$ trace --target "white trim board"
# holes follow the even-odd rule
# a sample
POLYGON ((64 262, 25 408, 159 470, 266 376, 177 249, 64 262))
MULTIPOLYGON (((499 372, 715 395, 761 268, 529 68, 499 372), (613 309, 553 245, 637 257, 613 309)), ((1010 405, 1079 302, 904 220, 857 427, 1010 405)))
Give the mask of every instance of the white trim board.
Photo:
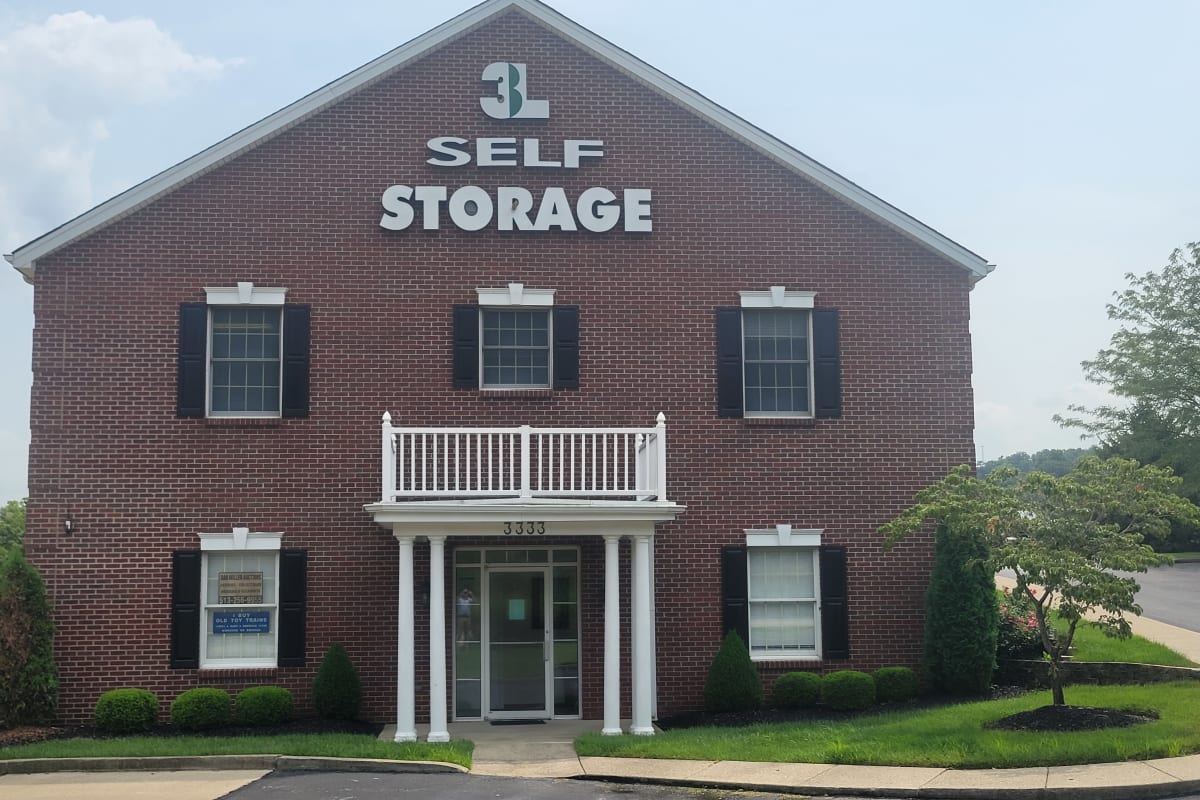
POLYGON ((119 219, 292 127, 310 116, 508 10, 516 10, 722 130, 948 260, 971 272, 972 283, 986 276, 993 268, 986 260, 743 119, 536 0, 487 0, 479 5, 378 58, 208 148, 95 207, 8 254, 4 257, 31 282, 38 259, 119 219))

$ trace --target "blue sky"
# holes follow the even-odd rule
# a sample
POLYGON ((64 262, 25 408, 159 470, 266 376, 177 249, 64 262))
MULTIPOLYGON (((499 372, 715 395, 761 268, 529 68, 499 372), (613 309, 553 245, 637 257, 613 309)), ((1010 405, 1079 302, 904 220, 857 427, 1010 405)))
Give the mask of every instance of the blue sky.
MULTIPOLYGON (((1187 37, 1200 26, 1200 3, 1015 2, 996 4, 949 2, 705 2, 694 0, 552 0, 549 5, 997 264, 972 295, 977 441, 981 458, 1078 444, 1078 436, 1050 421, 1071 402, 1100 402, 1104 391, 1084 382, 1079 364, 1106 344, 1113 330, 1104 306, 1125 285, 1124 274, 1160 268, 1173 248, 1200 238, 1200 164, 1196 144, 1200 121, 1200 54, 1187 37)), ((11 250, 95 204, 206 147, 473 5, 469 1, 314 3, 27 2, 11 0, 0 8, 0 251, 11 250)), ((25 494, 33 289, 3 264, 0 283, 0 501, 25 494)), ((80 430, 88 425, 86 398, 63 398, 77 404, 80 430)))

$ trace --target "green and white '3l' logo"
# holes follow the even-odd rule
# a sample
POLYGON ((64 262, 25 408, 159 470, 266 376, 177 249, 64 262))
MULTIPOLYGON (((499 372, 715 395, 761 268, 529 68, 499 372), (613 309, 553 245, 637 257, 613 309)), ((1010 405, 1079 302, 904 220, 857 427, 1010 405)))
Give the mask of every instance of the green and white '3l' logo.
POLYGON ((521 63, 495 62, 486 66, 482 74, 482 81, 497 83, 497 94, 493 97, 484 97, 480 99, 480 105, 486 114, 495 119, 547 119, 549 115, 549 100, 531 100, 526 97, 526 65, 521 63))

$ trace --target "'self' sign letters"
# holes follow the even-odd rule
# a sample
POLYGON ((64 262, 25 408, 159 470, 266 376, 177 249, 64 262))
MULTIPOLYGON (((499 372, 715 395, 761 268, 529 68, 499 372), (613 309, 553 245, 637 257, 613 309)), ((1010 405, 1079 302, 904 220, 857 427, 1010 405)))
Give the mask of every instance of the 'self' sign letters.
MULTIPOLYGON (((414 186, 398 184, 387 187, 380 200, 384 211, 379 223, 384 229, 400 231, 410 228, 419 218, 423 230, 439 230, 443 204, 447 209, 452 223, 460 230, 477 231, 493 225, 498 231, 573 231, 608 232, 623 222, 624 232, 652 232, 651 189, 624 188, 619 195, 605 187, 591 187, 570 198, 563 187, 547 187, 536 202, 532 191, 521 186, 499 186, 492 192, 470 184, 451 191, 445 186, 414 186)), ((559 147, 544 148, 539 138, 483 137, 473 140, 456 136, 437 136, 426 142, 430 156, 425 162, 435 167, 456 168, 474 163, 480 168, 579 169, 583 164, 604 158, 604 141, 597 139, 565 139, 559 147)), ((549 101, 528 99, 525 64, 498 62, 486 66, 481 79, 496 83, 497 95, 480 98, 481 109, 494 119, 544 119, 549 117, 549 101)))

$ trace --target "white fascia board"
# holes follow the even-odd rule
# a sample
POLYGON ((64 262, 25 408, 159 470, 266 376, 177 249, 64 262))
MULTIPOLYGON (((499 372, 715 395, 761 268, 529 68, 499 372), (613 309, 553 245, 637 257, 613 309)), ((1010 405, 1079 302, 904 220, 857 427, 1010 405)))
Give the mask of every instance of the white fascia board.
POLYGON ((9 261, 31 281, 37 259, 131 212, 268 139, 397 68, 513 7, 541 24, 693 112, 715 126, 811 180, 921 244, 971 272, 973 282, 987 275, 993 268, 986 260, 722 107, 536 0, 488 0, 397 48, 192 157, 135 186, 14 251, 9 261))

